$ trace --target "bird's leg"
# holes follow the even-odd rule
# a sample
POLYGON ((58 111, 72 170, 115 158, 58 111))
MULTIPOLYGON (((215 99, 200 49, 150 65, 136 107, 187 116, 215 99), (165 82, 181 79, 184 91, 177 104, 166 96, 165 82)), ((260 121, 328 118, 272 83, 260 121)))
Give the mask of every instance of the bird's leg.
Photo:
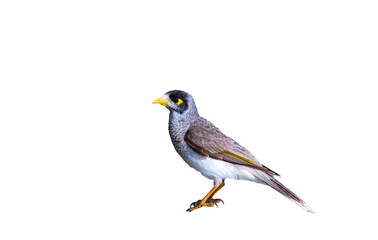
POLYGON ((221 183, 215 183, 215 185, 210 191, 202 200, 198 200, 197 202, 193 202, 188 210, 186 211, 190 212, 204 206, 209 207, 213 207, 214 205, 218 206, 217 203, 222 202, 223 204, 223 200, 219 199, 214 199, 212 198, 216 192, 218 192, 225 184, 224 180, 223 179, 221 183))
POLYGON ((218 188, 213 192, 212 193, 209 197, 209 199, 213 199, 212 198, 221 188, 225 186, 225 180, 223 179, 221 183, 222 184, 219 184, 218 188))
POLYGON ((223 200, 221 199, 213 199, 213 197, 221 188, 225 186, 225 179, 223 179, 221 184, 219 186, 209 197, 207 201, 211 201, 215 203, 216 207, 217 205, 216 203, 222 202, 224 204, 223 200))

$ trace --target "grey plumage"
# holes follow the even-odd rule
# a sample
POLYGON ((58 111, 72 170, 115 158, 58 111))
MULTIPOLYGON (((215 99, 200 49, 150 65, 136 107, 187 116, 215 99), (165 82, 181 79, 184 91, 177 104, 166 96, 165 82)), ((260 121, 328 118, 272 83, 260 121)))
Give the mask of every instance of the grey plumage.
POLYGON ((189 128, 186 132, 184 138, 186 143, 195 150, 202 155, 211 157, 220 160, 226 161, 232 163, 249 166, 260 170, 269 174, 273 176, 278 174, 272 170, 264 166, 246 149, 234 140, 222 133, 217 127, 207 120, 199 116, 194 122, 192 122, 189 128), (254 163, 251 163, 235 157, 229 154, 230 152, 236 154, 245 158, 252 161, 254 163))
MULTIPOLYGON (((153 103, 159 103, 165 106, 170 110, 169 121, 169 133, 175 149, 184 160, 192 167, 199 171, 206 177, 214 180, 215 187, 220 186, 215 192, 224 186, 224 179, 228 178, 249 180, 268 185, 296 203, 307 211, 312 212, 312 210, 306 205, 304 201, 273 177, 278 174, 260 163, 250 152, 234 140, 224 134, 214 125, 199 115, 194 100, 191 95, 183 91, 175 90, 166 93, 163 98, 158 99, 153 103)), ((197 208, 202 207, 202 205, 211 206, 212 196, 211 194, 210 199, 204 198, 201 203, 197 203, 197 208)))

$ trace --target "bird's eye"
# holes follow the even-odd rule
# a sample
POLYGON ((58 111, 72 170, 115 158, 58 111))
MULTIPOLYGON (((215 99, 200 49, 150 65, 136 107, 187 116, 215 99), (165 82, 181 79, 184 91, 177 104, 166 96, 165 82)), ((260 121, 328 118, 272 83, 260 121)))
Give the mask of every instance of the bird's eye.
POLYGON ((182 104, 183 102, 183 100, 179 98, 178 99, 176 103, 178 105, 182 104))
POLYGON ((183 103, 183 100, 179 98, 176 96, 170 96, 170 98, 175 104, 179 105, 183 103))
POLYGON ((170 96, 170 99, 175 103, 177 103, 178 99, 178 97, 174 96, 170 96))

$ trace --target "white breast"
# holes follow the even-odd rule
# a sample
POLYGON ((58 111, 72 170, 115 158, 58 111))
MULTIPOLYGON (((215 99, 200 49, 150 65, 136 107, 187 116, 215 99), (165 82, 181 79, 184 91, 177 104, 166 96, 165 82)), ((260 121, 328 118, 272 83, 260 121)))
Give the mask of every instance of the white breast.
POLYGON ((229 178, 237 180, 237 179, 250 180, 248 181, 261 182, 253 176, 249 170, 250 168, 243 166, 230 163, 225 161, 219 160, 214 159, 210 157, 205 157, 200 155, 192 149, 189 146, 186 152, 181 154, 183 158, 187 164, 198 171, 204 176, 208 178, 213 180, 218 179, 224 179, 229 178))

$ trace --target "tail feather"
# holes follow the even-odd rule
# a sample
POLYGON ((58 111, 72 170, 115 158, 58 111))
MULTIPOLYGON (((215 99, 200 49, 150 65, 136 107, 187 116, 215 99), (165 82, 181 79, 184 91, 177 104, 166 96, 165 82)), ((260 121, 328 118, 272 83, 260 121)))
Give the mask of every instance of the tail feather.
POLYGON ((258 175, 261 175, 256 177, 260 178, 259 179, 259 180, 265 183, 283 195, 291 200, 298 205, 303 209, 308 212, 314 213, 314 212, 305 202, 289 189, 272 176, 271 176, 267 174, 263 173, 258 175))

